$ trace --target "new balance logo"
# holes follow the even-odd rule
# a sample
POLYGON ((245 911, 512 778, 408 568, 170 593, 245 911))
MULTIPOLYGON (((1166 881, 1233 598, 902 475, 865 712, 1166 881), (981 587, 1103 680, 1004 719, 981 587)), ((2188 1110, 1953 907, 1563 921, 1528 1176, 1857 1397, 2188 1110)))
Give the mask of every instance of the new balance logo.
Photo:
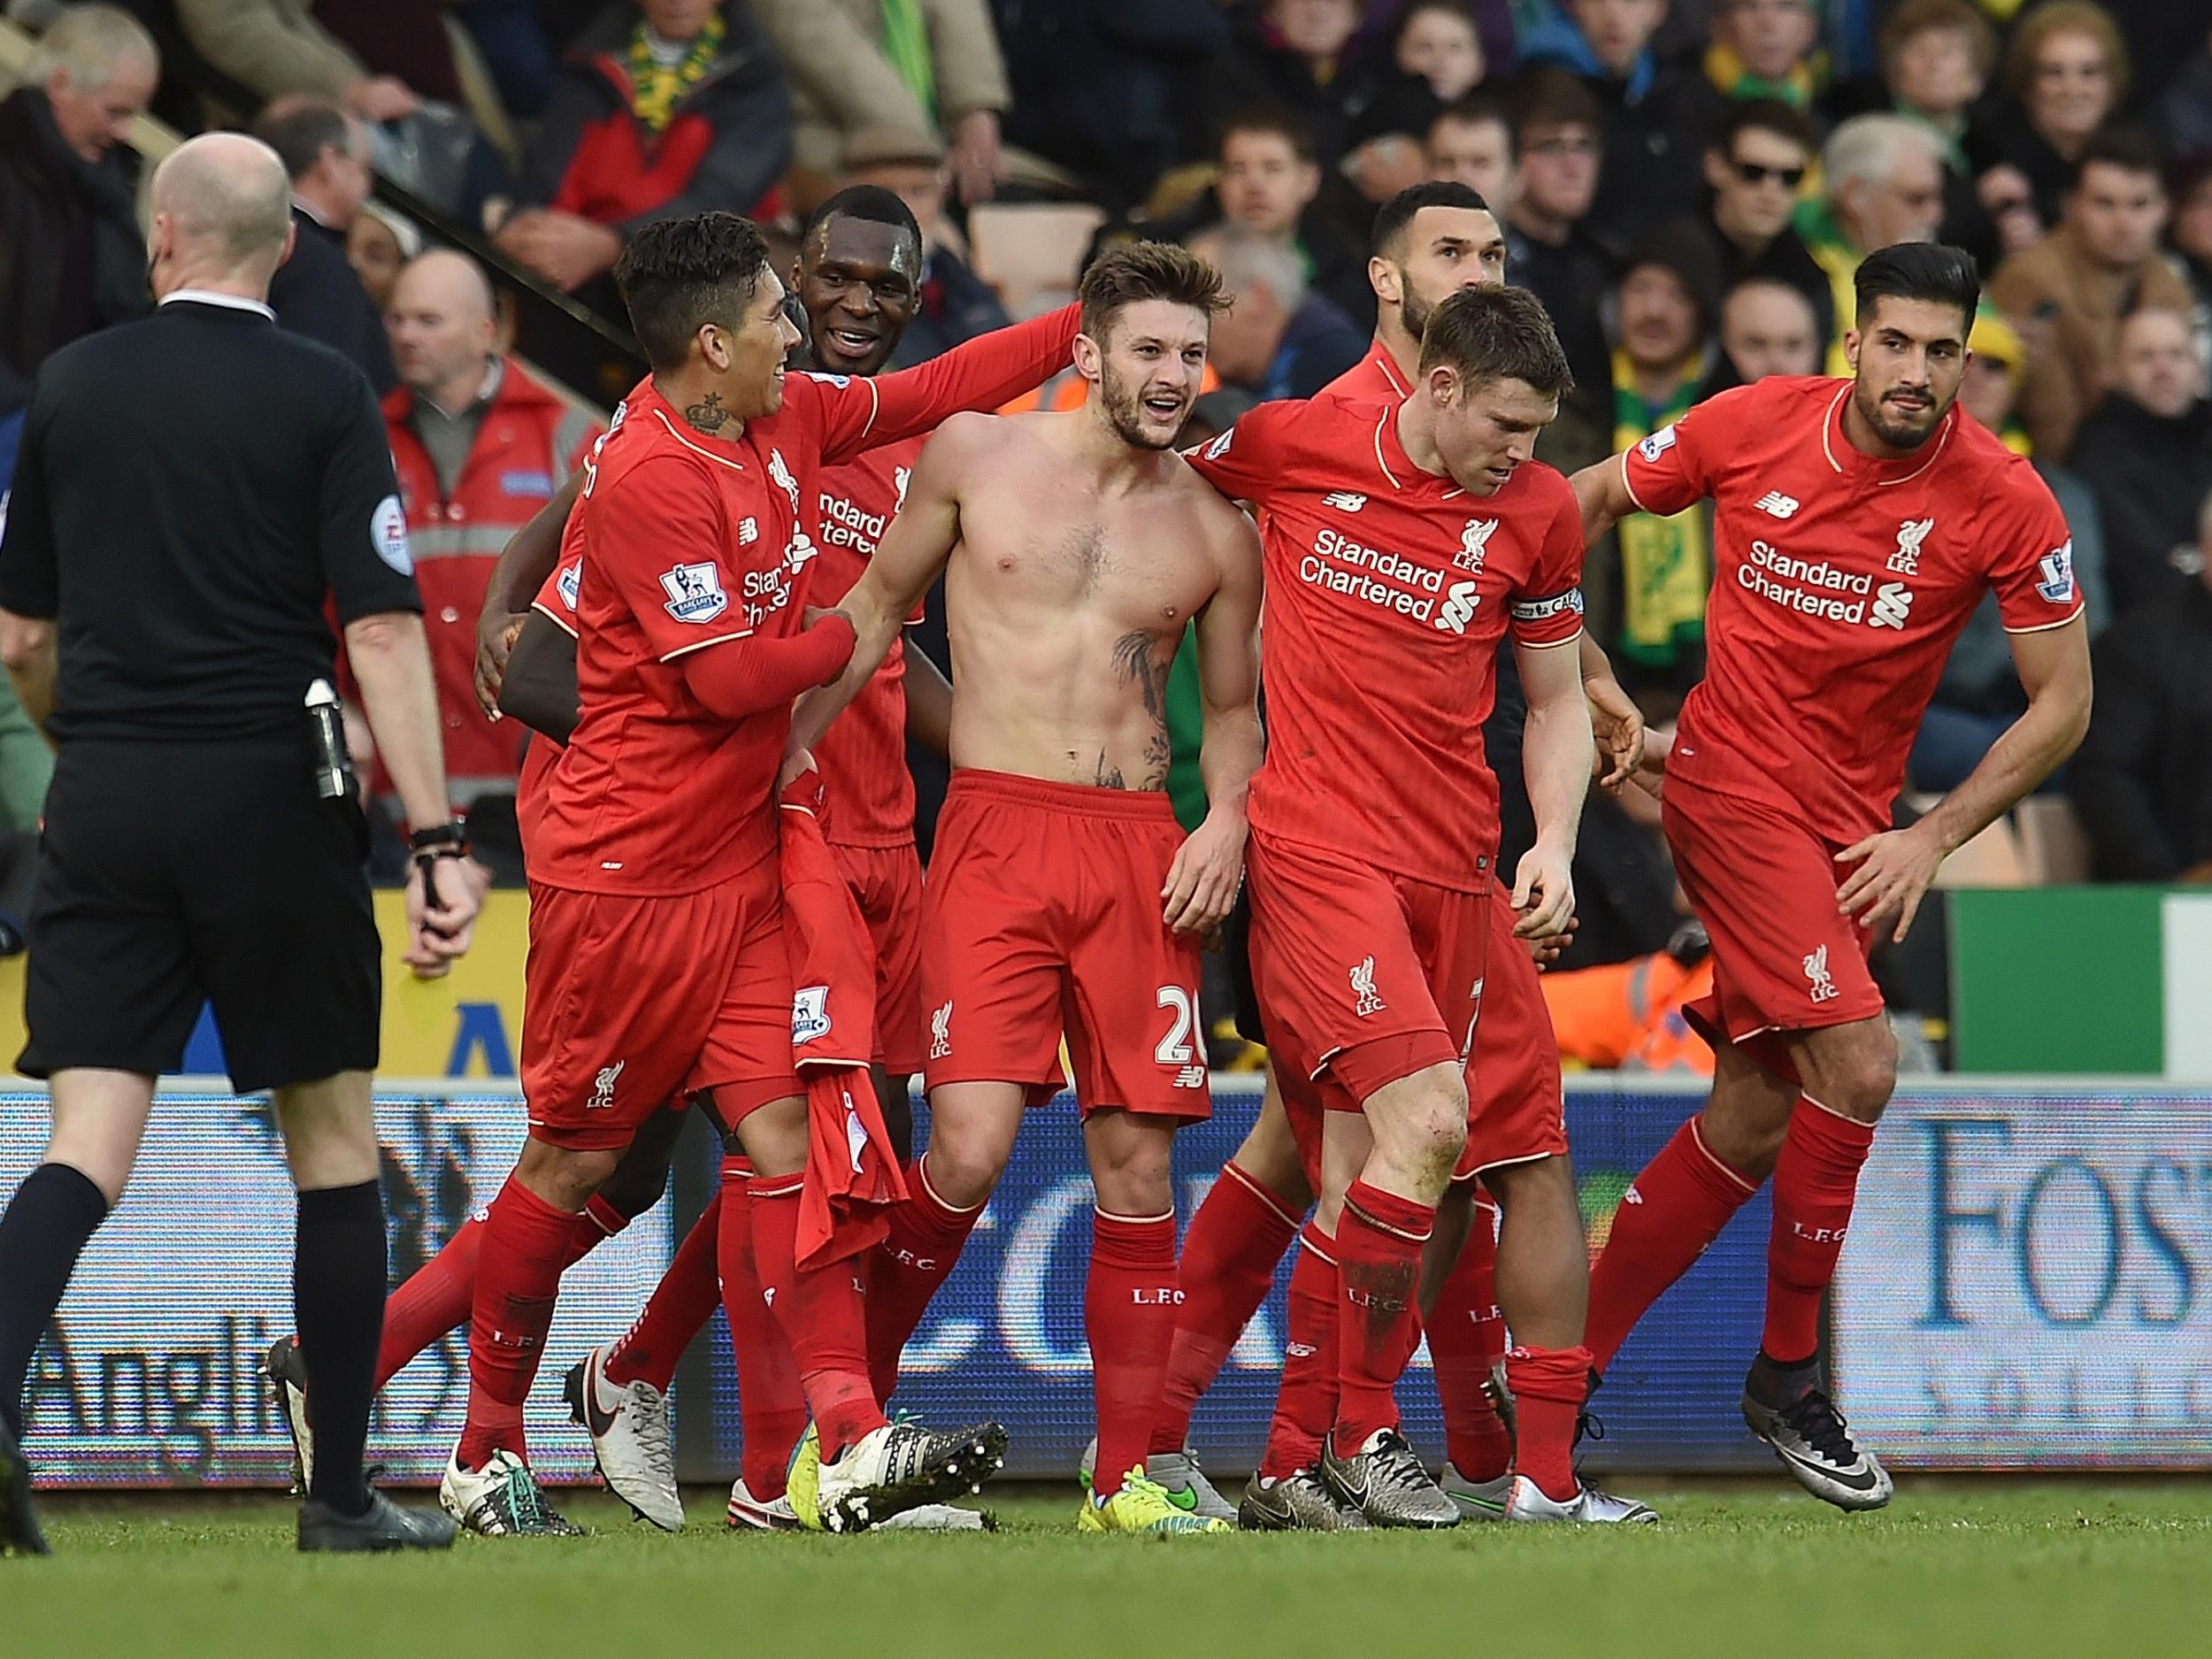
POLYGON ((1463 635, 1480 603, 1475 582, 1469 580, 1455 583, 1450 588, 1444 603, 1435 619, 1434 626, 1438 630, 1463 635))
POLYGON ((618 1080, 626 1063, 619 1061, 599 1070, 595 1076, 592 1092, 586 1103, 586 1110, 611 1110, 614 1104, 614 1093, 618 1080))
POLYGON ((933 1060, 941 1060, 949 1057, 950 1048, 949 1027, 954 1004, 949 999, 946 1003, 933 1011, 930 1017, 931 1041, 928 1057, 933 1060))
POLYGON ((1801 503, 1795 498, 1778 491, 1770 491, 1753 504, 1756 510, 1763 511, 1778 519, 1786 520, 1799 511, 1801 503))
POLYGON ((1461 548, 1455 561, 1458 567, 1479 573, 1482 570, 1487 541, 1498 528, 1499 521, 1494 518, 1486 520, 1469 520, 1463 529, 1461 548))
POLYGON ((1887 567, 1892 572, 1903 575, 1918 575, 1917 564, 1924 541, 1932 531, 1934 521, 1932 517, 1916 521, 1901 523, 1896 533, 1896 549, 1889 558, 1887 567))
POLYGON ((1177 1088, 1202 1088, 1205 1087, 1207 1077, 1206 1068, 1202 1064, 1185 1064, 1176 1074, 1171 1086, 1177 1088))
POLYGON ((1346 491, 1330 492, 1323 497, 1323 504, 1347 513, 1357 513, 1363 509, 1368 498, 1363 494, 1346 491))
POLYGON ((1828 964, 1828 946, 1824 944, 1803 957, 1801 966, 1809 982, 1809 1000, 1817 1004, 1837 998, 1839 992, 1832 979, 1828 964))
POLYGON ((1868 625, 1872 627, 1888 627, 1901 631, 1906 626, 1915 596, 1913 591, 1899 581, 1882 584, 1878 590, 1868 616, 1868 625))
POLYGON ((1384 1010, 1386 1003, 1377 992, 1374 985, 1375 958, 1371 955, 1348 971, 1349 984, 1356 998, 1355 1014, 1358 1017, 1366 1017, 1384 1010))

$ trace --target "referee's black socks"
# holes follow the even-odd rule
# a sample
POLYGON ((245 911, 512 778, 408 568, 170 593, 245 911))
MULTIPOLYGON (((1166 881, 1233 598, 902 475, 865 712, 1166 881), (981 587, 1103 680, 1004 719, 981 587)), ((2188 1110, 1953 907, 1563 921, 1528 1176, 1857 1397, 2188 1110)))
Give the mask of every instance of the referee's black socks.
POLYGON ((353 1186, 299 1192, 294 1286, 299 1348, 308 1372, 307 1408, 314 1440, 313 1473, 308 1495, 342 1515, 361 1515, 370 1503, 362 1465, 386 1296, 386 1233, 380 1192, 375 1180, 353 1186))
POLYGON ((90 1179, 71 1165, 51 1163, 40 1164, 21 1184, 0 1220, 0 1418, 19 1439, 21 1434, 21 1393, 32 1355, 60 1302, 81 1248, 110 1210, 105 1196, 90 1179))

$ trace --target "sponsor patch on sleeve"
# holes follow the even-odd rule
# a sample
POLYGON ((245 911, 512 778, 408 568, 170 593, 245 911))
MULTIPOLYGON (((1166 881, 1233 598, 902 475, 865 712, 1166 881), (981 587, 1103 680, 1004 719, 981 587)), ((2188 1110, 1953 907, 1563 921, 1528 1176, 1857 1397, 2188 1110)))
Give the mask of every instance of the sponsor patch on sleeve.
POLYGON ((372 545, 380 559, 399 574, 411 577, 414 568, 404 511, 396 494, 386 495, 373 511, 370 529, 372 545))
POLYGON ((2070 540, 2041 557, 2039 568, 2041 579, 2037 585, 2037 592, 2041 598, 2054 605, 2070 605, 2074 602, 2076 588, 2073 569, 2073 547, 2070 540))
POLYGON ((1579 615, 1585 611, 1585 603, 1581 590, 1577 587, 1552 595, 1514 602, 1509 608, 1509 614, 1514 622, 1536 623, 1570 613, 1579 615))
POLYGON ((1636 446, 1637 453, 1647 463, 1656 463, 1663 453, 1677 443, 1677 433, 1674 426, 1671 424, 1644 438, 1636 446))
POLYGON ((659 580, 667 596, 664 608, 675 620, 688 624, 709 624, 727 611, 728 598, 720 582, 718 571, 711 562, 680 564, 660 576, 659 580))

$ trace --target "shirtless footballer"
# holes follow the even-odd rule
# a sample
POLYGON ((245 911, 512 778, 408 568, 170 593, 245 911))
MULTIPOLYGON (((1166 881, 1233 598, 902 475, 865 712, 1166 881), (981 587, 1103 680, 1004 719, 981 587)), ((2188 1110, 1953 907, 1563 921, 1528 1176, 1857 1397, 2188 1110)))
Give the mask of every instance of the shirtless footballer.
POLYGON ((866 680, 918 598, 944 570, 955 687, 950 739, 953 774, 926 892, 923 973, 932 1137, 871 1272, 870 1346, 879 1357, 902 1346, 952 1267, 1007 1161, 1025 1107, 1048 1102, 1062 1084, 1057 1049, 1065 1033, 1098 1206, 1086 1306, 1102 1448, 1083 1531, 1171 1533, 1226 1531, 1225 1523, 1179 1509, 1141 1471, 1174 1326, 1177 1278, 1170 1156, 1174 1129, 1210 1107, 1196 1002, 1200 940, 1228 913, 1241 874, 1246 787, 1262 756, 1256 707, 1259 554, 1255 531, 1171 449, 1201 384, 1218 276, 1183 249, 1142 243, 1109 254, 1085 275, 1075 360, 1089 395, 1075 411, 949 420, 921 453, 902 511, 845 604, 858 641, 841 680, 800 704, 793 743, 810 743, 866 680), (1208 819, 1184 839, 1164 794, 1169 757, 1162 695, 1175 649, 1194 616, 1204 703, 1208 819))

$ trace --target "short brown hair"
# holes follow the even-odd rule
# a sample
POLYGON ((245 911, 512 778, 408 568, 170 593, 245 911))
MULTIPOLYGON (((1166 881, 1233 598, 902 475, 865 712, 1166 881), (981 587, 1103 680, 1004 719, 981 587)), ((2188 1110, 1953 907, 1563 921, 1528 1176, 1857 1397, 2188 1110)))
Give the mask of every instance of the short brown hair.
POLYGON ((1552 322, 1540 300, 1530 289, 1512 287, 1463 288, 1435 308, 1424 331, 1418 372, 1425 376, 1440 365, 1453 367, 1465 389, 1503 380, 1519 380, 1541 396, 1562 396, 1573 389, 1574 380, 1552 322))
POLYGON ((2124 99, 2130 77, 2130 65, 2124 43, 2110 15, 2101 7, 2086 0, 2052 0, 2028 12, 2016 27, 2006 57, 2003 91, 2015 103, 2024 100, 2034 79, 2036 58, 2043 44, 2053 36, 2068 33, 2085 35, 2095 40, 2102 50, 2112 85, 2113 109, 2116 110, 2124 99))
POLYGON ((1986 82, 1993 66, 1997 50, 1996 35, 1986 18, 1967 0, 1904 0, 1883 25, 1878 36, 1879 57, 1885 76, 1893 74, 1895 62, 1907 42, 1917 35, 1947 29, 1963 35, 1977 73, 1986 82))
POLYGON ((1579 126, 1601 133, 1605 120, 1601 105, 1579 77, 1562 68, 1548 65, 1532 69, 1519 77, 1510 95, 1509 105, 1516 154, 1525 148, 1526 134, 1534 127, 1579 126))
POLYGON ((631 235, 611 273, 631 318, 634 331, 652 368, 665 372, 680 366, 687 359, 691 342, 702 326, 710 322, 735 332, 769 265, 768 248, 761 232, 751 221, 725 211, 710 212, 648 224, 631 235))
POLYGON ((1218 127, 1216 150, 1217 158, 1225 156, 1229 139, 1239 134, 1272 135, 1283 139, 1301 163, 1315 164, 1318 157, 1312 128, 1303 117, 1293 110, 1279 105, 1253 105, 1234 111, 1218 127))
POLYGON ((1102 343, 1115 318, 1129 305, 1149 301, 1164 301, 1202 311, 1210 319, 1229 304, 1218 270, 1181 245, 1148 241, 1126 243, 1104 253, 1084 272, 1079 288, 1080 332, 1102 343))

